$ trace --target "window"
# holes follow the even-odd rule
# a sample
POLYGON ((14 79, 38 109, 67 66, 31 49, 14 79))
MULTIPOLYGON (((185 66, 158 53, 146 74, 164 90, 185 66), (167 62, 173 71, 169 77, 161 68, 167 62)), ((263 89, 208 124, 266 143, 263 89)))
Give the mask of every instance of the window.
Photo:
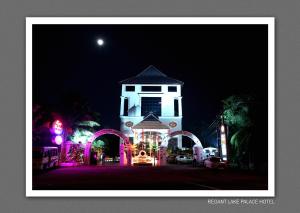
POLYGON ((174 116, 179 116, 178 105, 178 100, 176 99, 174 99, 174 116))
POLYGON ((148 115, 151 111, 154 115, 159 116, 161 116, 161 97, 142 97, 141 102, 142 102, 141 111, 141 115, 144 116, 148 115))
POLYGON ((135 91, 135 86, 126 86, 126 91, 128 92, 135 91))
POLYGON ((161 86, 142 86, 142 91, 147 92, 161 92, 161 86))
POLYGON ((125 98, 124 101, 124 116, 128 116, 128 98, 125 98))
POLYGON ((168 92, 177 92, 177 86, 168 86, 168 92))

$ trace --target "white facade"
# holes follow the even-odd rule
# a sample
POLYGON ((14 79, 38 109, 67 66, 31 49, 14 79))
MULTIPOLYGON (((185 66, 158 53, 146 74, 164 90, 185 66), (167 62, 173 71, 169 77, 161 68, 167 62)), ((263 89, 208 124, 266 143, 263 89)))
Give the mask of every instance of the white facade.
MULTIPOLYGON (((142 113, 143 106, 142 99, 144 97, 154 97, 161 98, 160 104, 161 109, 161 113, 157 116, 161 122, 165 125, 169 127, 171 132, 179 130, 182 130, 182 107, 181 84, 122 84, 120 111, 120 115, 121 125, 120 130, 133 141, 134 136, 134 132, 131 128, 143 120, 146 115, 142 113), (157 87, 161 87, 161 91, 143 91, 144 86, 157 87), (127 91, 129 90, 135 90, 133 91, 127 91)), ((177 136, 177 142, 178 148, 182 148, 182 140, 181 136, 177 136)), ((161 130, 162 135, 165 135, 167 130, 161 130)), ((154 131, 160 131, 159 129, 154 131)))

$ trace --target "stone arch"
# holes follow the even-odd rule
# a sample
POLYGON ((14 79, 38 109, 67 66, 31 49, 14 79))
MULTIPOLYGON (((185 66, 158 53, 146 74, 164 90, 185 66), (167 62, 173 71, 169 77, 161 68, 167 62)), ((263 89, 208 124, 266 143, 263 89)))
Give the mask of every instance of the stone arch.
POLYGON ((84 156, 85 162, 86 165, 90 164, 90 156, 92 144, 95 139, 103 135, 109 134, 117 136, 122 139, 122 143, 120 145, 120 165, 125 165, 124 158, 124 154, 126 151, 127 165, 131 165, 131 154, 130 143, 128 137, 121 132, 117 130, 111 129, 103 129, 96 132, 89 138, 87 143, 86 144, 84 156))
POLYGON ((180 135, 186 136, 193 140, 195 144, 196 145, 202 148, 203 148, 203 147, 200 141, 195 135, 190 132, 186 131, 175 131, 173 132, 168 134, 163 140, 161 144, 161 147, 167 147, 168 145, 169 140, 174 137, 180 135))
POLYGON ((173 132, 168 134, 163 140, 160 146, 160 165, 162 165, 166 164, 166 148, 167 150, 169 140, 174 137, 180 135, 188 137, 193 140, 193 141, 195 144, 193 147, 193 154, 197 157, 195 157, 198 162, 200 162, 202 159, 202 155, 203 147, 200 140, 193 134, 191 132, 185 131, 175 131, 173 132))

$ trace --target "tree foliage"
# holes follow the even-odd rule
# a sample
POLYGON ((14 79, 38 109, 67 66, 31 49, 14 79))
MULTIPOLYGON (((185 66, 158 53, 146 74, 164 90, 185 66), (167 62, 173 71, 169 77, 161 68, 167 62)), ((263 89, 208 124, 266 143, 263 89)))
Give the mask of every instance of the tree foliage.
POLYGON ((34 104, 33 107, 32 129, 33 145, 36 146, 40 146, 47 145, 51 144, 51 135, 49 130, 50 126, 50 122, 53 118, 50 111, 47 108, 40 105, 34 104))
POLYGON ((80 142, 85 143, 88 138, 96 131, 100 129, 100 114, 92 109, 87 99, 79 93, 66 93, 61 102, 61 104, 57 105, 52 105, 48 103, 40 104, 33 104, 33 141, 34 145, 46 145, 45 142, 51 142, 51 135, 49 130, 51 127, 51 122, 57 119, 62 120, 65 129, 64 133, 67 138, 68 139, 76 143, 80 142))
POLYGON ((85 129, 80 128, 76 128, 72 135, 70 136, 70 140, 74 143, 78 144, 80 141, 82 144, 86 144, 88 140, 93 134, 94 133, 90 131, 85 129))
POLYGON ((105 142, 101 140, 95 140, 92 145, 96 148, 100 149, 104 148, 105 144, 105 142))
POLYGON ((230 127, 230 134, 228 135, 230 139, 231 162, 241 167, 248 168, 252 166, 251 158, 252 154, 251 153, 253 144, 253 129, 254 121, 251 116, 251 112, 253 106, 251 103, 253 102, 252 97, 247 96, 243 97, 239 96, 231 96, 223 101, 224 107, 223 115, 225 123, 230 127))
POLYGON ((223 113, 226 124, 232 127, 237 128, 241 128, 248 127, 252 125, 252 123, 249 112, 249 104, 251 100, 251 97, 244 97, 234 96, 230 96, 230 97, 224 100, 223 99, 224 109, 224 113, 223 113))

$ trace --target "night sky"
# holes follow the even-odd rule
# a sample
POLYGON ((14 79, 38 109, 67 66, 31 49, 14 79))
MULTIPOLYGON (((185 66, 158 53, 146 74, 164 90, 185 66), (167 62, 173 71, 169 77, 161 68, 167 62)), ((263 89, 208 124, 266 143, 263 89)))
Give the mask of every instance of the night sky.
POLYGON ((221 100, 233 94, 248 94, 256 96, 257 100, 267 105, 267 25, 146 25, 34 25, 33 30, 33 95, 34 103, 54 106, 62 104, 62 100, 68 93, 77 93, 87 98, 93 109, 101 114, 101 127, 106 128, 112 128, 119 129, 119 119, 121 87, 118 82, 136 75, 150 65, 153 65, 168 76, 184 82, 183 91, 183 129, 188 130, 202 122, 211 123, 222 108, 221 100), (102 38, 105 43, 102 47, 97 45, 97 38, 102 38))

